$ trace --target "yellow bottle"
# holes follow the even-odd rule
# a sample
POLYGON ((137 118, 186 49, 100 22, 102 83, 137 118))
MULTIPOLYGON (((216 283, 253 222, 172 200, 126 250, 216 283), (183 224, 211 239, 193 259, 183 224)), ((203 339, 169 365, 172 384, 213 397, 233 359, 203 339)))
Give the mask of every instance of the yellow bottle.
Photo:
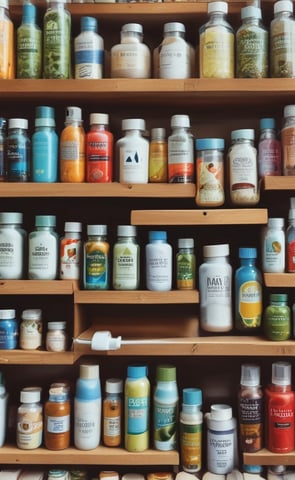
POLYGON ((0 0, 0 79, 11 79, 15 78, 14 46, 14 27, 13 23, 9 17, 8 6, 8 0, 0 0))
POLYGON ((165 138, 166 132, 164 128, 153 128, 151 131, 151 139, 149 153, 149 183, 163 183, 167 182, 168 176, 167 166, 168 164, 168 146, 167 142, 165 138))

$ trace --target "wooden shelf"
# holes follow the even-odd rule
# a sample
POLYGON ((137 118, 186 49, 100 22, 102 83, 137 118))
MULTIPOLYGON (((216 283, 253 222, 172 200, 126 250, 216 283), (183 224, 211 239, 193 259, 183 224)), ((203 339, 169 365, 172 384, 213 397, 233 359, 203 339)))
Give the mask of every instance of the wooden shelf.
POLYGON ((248 453, 243 453, 243 463, 247 465, 282 465, 291 466, 289 465, 295 466, 295 450, 289 453, 283 454, 276 454, 271 452, 266 449, 263 449, 258 452, 252 454, 248 453))
POLYGON ((159 304, 197 304, 199 301, 199 292, 195 290, 173 290, 166 292, 150 291, 146 290, 126 291, 102 291, 80 290, 75 290, 74 295, 74 303, 79 304, 159 304))
POLYGON ((74 291, 75 282, 67 280, 4 280, 0 280, 0 295, 72 295, 74 291))
POLYGON ((268 190, 272 191, 273 190, 294 190, 295 188, 295 176, 266 176, 263 181, 264 189, 264 190, 268 191, 268 190))
POLYGON ((294 288, 295 286, 295 274, 289 273, 265 273, 263 274, 264 278, 264 282, 265 286, 270 287, 275 287, 280 288, 284 287, 289 288, 294 288))
POLYGON ((0 364, 11 365, 15 364, 22 365, 73 365, 75 358, 73 352, 51 352, 35 350, 34 351, 24 350, 0 350, 0 364))

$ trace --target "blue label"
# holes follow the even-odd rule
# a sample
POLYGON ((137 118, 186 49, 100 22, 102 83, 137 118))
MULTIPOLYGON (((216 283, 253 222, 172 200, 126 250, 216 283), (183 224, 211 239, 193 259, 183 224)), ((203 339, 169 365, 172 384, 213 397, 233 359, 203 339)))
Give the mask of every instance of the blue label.
POLYGON ((17 347, 18 333, 18 325, 16 320, 4 320, 0 321, 0 349, 16 349, 17 347))
POLYGON ((140 434, 148 431, 148 422, 149 414, 148 416, 149 404, 149 397, 128 397, 128 417, 127 428, 128 434, 140 434))
POLYGON ((75 61, 76 65, 81 64, 87 63, 90 64, 102 64, 103 62, 103 51, 101 50, 83 50, 79 51, 75 51, 75 61))

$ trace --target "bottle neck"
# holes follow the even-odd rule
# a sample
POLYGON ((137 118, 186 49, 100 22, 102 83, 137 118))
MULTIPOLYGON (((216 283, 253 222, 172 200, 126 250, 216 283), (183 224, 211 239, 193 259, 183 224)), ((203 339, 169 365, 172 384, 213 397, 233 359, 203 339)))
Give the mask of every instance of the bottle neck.
POLYGON ((164 38, 174 37, 174 38, 176 37, 184 39, 185 37, 185 36, 184 32, 176 31, 168 31, 170 32, 165 32, 164 34, 164 38))
POLYGON ((256 264, 256 260, 251 258, 242 259, 244 258, 240 259, 240 262, 242 266, 255 266, 256 264))
POLYGON ((121 32, 121 44, 136 43, 142 43, 143 39, 143 37, 140 33, 136 32, 121 32))
POLYGON ((261 23, 260 19, 255 17, 251 17, 249 18, 245 18, 242 23, 243 23, 243 26, 252 25, 254 25, 259 26, 261 23))
POLYGON ((260 139, 276 139, 276 133, 274 129, 262 129, 260 135, 260 139))
POLYGON ((249 139, 244 138, 240 138, 238 139, 233 139, 232 142, 233 145, 238 144, 247 144, 253 146, 254 146, 254 141, 249 139))
POLYGON ((108 128, 108 126, 104 124, 92 124, 90 127, 91 130, 101 130, 101 131, 109 129, 108 128))
POLYGON ((292 13, 288 11, 282 11, 284 12, 279 12, 275 14, 274 18, 277 19, 291 19, 292 17, 292 13))

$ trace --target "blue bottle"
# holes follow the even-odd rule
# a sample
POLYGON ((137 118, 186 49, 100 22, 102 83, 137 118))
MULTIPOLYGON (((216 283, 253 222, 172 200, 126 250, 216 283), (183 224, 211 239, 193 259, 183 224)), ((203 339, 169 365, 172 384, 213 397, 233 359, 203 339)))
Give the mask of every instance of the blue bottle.
POLYGON ((12 118, 8 120, 8 133, 6 145, 7 175, 7 180, 11 182, 28 182, 30 178, 31 144, 31 140, 28 136, 28 120, 24 118, 12 118))
POLYGON ((58 137, 55 131, 55 116, 53 107, 43 106, 36 107, 35 124, 35 131, 32 137, 32 163, 31 180, 34 182, 52 183, 57 181, 58 169, 58 137))

